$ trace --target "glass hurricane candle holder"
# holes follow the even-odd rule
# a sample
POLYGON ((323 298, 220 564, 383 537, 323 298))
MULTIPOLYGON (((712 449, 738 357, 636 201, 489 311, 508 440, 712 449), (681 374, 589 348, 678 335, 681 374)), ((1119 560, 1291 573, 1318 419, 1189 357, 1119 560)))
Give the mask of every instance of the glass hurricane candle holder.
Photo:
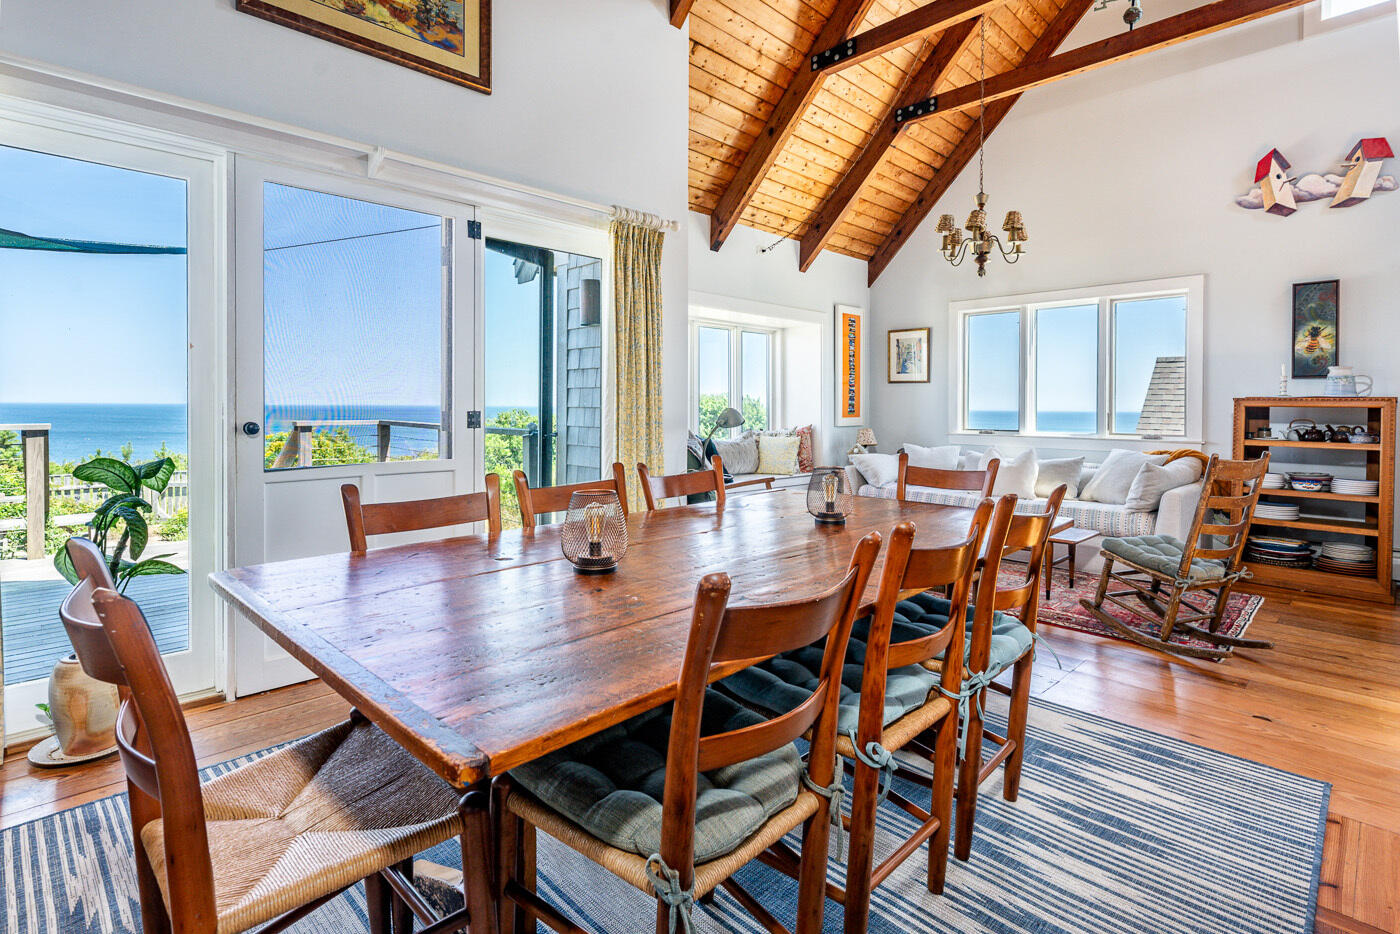
POLYGON ((808 510, 817 522, 823 524, 839 524, 844 523, 851 504, 851 494, 847 486, 845 472, 841 467, 818 467, 813 470, 809 483, 807 495, 807 504, 808 510))
POLYGON ((617 494, 609 490, 595 490, 572 493, 561 535, 561 546, 564 555, 580 573, 595 574, 609 573, 616 569, 619 559, 625 555, 628 544, 626 520, 617 494))

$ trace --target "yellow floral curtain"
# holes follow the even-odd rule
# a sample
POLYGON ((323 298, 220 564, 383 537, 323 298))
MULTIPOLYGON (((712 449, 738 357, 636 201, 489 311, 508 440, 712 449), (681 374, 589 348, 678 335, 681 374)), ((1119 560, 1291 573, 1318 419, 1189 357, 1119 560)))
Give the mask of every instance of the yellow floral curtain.
MULTIPOLYGON (((662 355, 662 298, 660 270, 664 231, 615 219, 610 226, 613 276, 616 395, 616 458, 630 471, 636 463, 644 463, 658 472, 663 466, 661 367, 662 355)), ((633 507, 640 508, 640 496, 632 489, 633 507)))

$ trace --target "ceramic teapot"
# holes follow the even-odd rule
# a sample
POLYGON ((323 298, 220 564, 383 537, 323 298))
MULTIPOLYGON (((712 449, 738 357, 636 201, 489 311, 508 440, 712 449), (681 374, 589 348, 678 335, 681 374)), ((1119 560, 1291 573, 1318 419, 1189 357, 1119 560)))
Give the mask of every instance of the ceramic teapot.
POLYGON ((1311 442, 1323 441, 1325 436, 1323 430, 1318 428, 1312 419, 1301 417, 1292 420, 1289 424, 1288 437, 1292 440, 1311 442))
POLYGON ((1363 374, 1356 374, 1351 367, 1333 366, 1329 368, 1325 383, 1325 394, 1333 396, 1346 396, 1367 395, 1371 392, 1373 384, 1371 377, 1363 374), (1364 387, 1358 387, 1358 381, 1364 381, 1364 387))

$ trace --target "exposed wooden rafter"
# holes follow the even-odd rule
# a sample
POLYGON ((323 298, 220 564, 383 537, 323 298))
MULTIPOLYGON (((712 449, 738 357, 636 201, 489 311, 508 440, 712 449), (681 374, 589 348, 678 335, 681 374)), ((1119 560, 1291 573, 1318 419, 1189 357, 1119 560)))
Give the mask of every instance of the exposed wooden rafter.
POLYGON ((975 82, 938 95, 934 114, 944 114, 977 106, 979 99, 992 101, 1017 95, 1043 85, 1280 12, 1301 6, 1308 0, 1217 0, 1217 1, 1118 35, 1033 63, 1028 62, 1013 70, 987 78, 984 97, 975 82))
MULTIPOLYGON (((868 266, 868 284, 874 282, 961 172, 978 150, 979 135, 969 132, 959 142, 870 259, 868 266)), ((1021 67, 1047 61, 1093 5, 1095 0, 1069 0, 1027 53, 1021 67)), ((1020 96, 1002 98, 987 106, 984 118, 986 136, 990 135, 1020 96)))
POLYGON ((813 61, 810 67, 799 68, 711 214, 710 248, 717 251, 723 245, 812 101, 826 74, 862 63, 931 32, 943 30, 976 17, 990 9, 1001 6, 1006 0, 937 0, 853 36, 852 31, 863 20, 874 0, 840 0, 808 52, 809 60, 840 46, 839 53, 824 61, 813 61))
POLYGON ((829 241, 840 222, 854 203, 857 196, 904 127, 895 120, 896 109, 930 97, 956 61, 980 20, 980 16, 945 29, 927 59, 907 84, 901 95, 889 109, 858 158, 812 220, 800 244, 799 264, 802 271, 806 271, 829 241))
POLYGON ((677 28, 683 27, 693 5, 695 0, 670 0, 670 23, 677 28))

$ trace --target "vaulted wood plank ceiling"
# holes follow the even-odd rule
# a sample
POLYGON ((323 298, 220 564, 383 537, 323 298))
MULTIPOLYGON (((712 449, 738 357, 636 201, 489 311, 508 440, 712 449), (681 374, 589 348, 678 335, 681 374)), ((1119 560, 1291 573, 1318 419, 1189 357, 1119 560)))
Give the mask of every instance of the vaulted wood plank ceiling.
POLYGON ((868 261, 872 283, 977 152, 977 114, 986 100, 986 131, 990 135, 1024 90, 1302 5, 1307 0, 1218 0, 1066 52, 1056 51, 1096 0, 671 0, 672 23, 690 30, 689 198, 692 209, 711 215, 710 247, 719 250, 736 222, 801 242, 800 265, 806 270, 824 248, 868 261), (934 95, 937 105, 897 123, 895 114, 934 95), (987 86, 980 88, 981 34, 985 26, 987 86), (832 49, 837 58, 815 56, 832 49))
MULTIPOLYGON (((690 204, 695 211, 711 214, 799 69, 807 69, 817 36, 837 5, 837 0, 696 0, 690 10, 690 204)), ((799 240, 876 133, 913 76, 935 50, 942 33, 919 38, 865 62, 828 74, 739 218, 742 224, 799 240)), ((865 260, 873 258, 966 134, 976 132, 976 108, 925 120, 901 133, 881 157, 825 243, 827 249, 865 260)), ((1010 0, 987 13, 987 64, 989 76, 1018 66, 1067 0, 1010 0)), ((958 29, 959 44, 934 93, 976 82, 979 76, 979 38, 975 17, 958 29)), ((921 0, 876 0, 853 32, 862 32, 926 4, 921 0)))

